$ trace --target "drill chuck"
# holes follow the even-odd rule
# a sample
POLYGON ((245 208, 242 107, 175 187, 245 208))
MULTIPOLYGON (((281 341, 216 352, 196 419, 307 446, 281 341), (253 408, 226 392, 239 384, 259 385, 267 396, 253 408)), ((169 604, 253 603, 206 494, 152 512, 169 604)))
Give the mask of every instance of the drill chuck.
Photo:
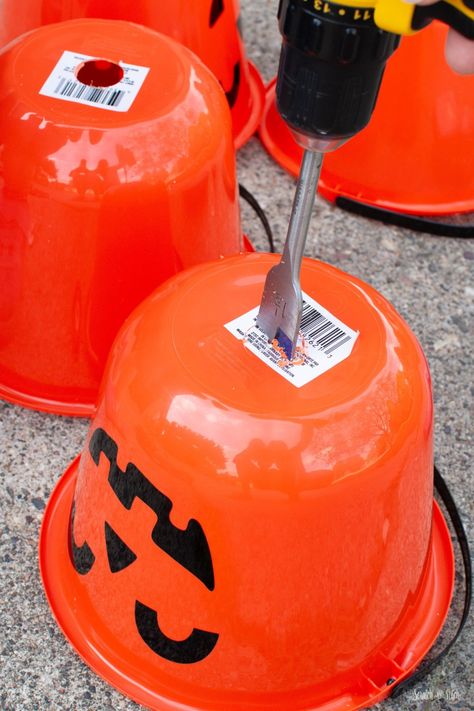
POLYGON ((373 19, 373 8, 359 8, 318 0, 281 0, 278 14, 281 34, 283 38, 276 92, 278 110, 295 135, 296 139, 306 148, 322 151, 331 150, 356 134, 367 125, 374 109, 386 62, 398 46, 400 36, 377 28, 373 19))

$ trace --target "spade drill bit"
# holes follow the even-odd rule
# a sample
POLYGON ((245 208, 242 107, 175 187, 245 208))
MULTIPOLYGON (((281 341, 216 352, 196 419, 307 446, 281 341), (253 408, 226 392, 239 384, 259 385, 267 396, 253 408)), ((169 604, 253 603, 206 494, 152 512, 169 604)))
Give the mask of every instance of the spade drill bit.
POLYGON ((287 235, 281 260, 277 265, 271 268, 267 275, 257 320, 257 325, 271 341, 276 338, 289 360, 294 357, 302 314, 302 295, 300 283, 300 270, 313 206, 322 163, 323 153, 305 149, 296 189, 287 235))

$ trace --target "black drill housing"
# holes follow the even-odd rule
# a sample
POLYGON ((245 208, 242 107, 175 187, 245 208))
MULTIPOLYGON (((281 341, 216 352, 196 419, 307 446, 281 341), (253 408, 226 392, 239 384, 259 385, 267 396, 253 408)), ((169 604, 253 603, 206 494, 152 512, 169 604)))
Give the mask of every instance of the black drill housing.
POLYGON ((297 133, 312 138, 342 141, 355 135, 367 125, 374 109, 386 62, 399 44, 400 36, 381 30, 373 22, 373 8, 356 8, 318 0, 280 0, 278 16, 283 39, 276 92, 278 110, 287 124, 297 133))

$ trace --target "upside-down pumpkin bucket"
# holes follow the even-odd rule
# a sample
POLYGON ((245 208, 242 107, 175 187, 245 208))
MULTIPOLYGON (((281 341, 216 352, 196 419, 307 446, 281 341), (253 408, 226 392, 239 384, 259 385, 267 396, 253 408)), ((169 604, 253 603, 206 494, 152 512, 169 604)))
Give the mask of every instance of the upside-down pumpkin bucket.
MULTIPOLYGON (((418 665, 438 635, 450 605, 454 571, 450 537, 442 515, 433 500, 432 405, 428 366, 414 335, 389 303, 368 285, 320 262, 303 260, 302 289, 357 337, 348 356, 299 388, 249 350, 250 334, 245 328, 238 339, 229 326, 259 303, 266 274, 278 257, 258 254, 229 258, 179 274, 156 291, 128 318, 115 343, 101 389, 100 403, 83 452, 62 477, 49 502, 42 525, 40 563, 45 591, 60 627, 84 660, 101 676, 140 703, 153 709, 320 710, 360 709, 383 698, 418 665)), ((327 335, 320 355, 331 349, 327 335)))
POLYGON ((0 208, 0 396, 16 403, 63 414, 92 414, 108 351, 122 322, 142 299, 167 278, 185 267, 240 251, 241 242, 235 162, 229 109, 223 91, 211 73, 191 52, 173 40, 141 26, 121 22, 86 19, 46 26, 24 36, 0 55, 1 87, 0 91, 1 179, 0 208))
POLYGON ((20 0, 4 0, 0 13, 0 44, 4 44, 23 33, 40 25, 84 17, 123 20, 139 23, 172 37, 196 53, 219 80, 225 92, 232 114, 234 140, 237 149, 257 130, 263 111, 265 92, 263 83, 255 66, 247 60, 239 19, 239 0, 174 0, 170 2, 155 0, 82 0, 20 0))
MULTIPOLYGON (((371 214, 383 219, 390 217, 382 211, 418 216, 436 216, 442 225, 442 216, 474 212, 474 171, 471 164, 474 151, 474 76, 456 75, 445 62, 444 49, 447 27, 436 22, 414 36, 403 38, 399 48, 388 62, 374 114, 368 127, 340 148, 325 156, 319 188, 321 195, 342 205, 347 200, 376 209, 371 214)), ((275 81, 267 89, 266 109, 259 133, 266 148, 279 164, 296 176, 303 153, 278 113, 275 102, 275 81)))

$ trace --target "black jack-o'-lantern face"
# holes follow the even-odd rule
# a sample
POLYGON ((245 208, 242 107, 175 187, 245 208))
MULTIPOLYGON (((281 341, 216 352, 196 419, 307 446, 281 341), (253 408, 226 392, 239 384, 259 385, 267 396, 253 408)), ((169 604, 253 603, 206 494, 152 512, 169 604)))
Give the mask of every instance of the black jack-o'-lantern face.
POLYGON ((214 49, 209 49, 210 54, 206 62, 211 70, 215 73, 223 87, 230 109, 234 108, 238 97, 242 79, 241 54, 243 50, 241 43, 241 27, 240 18, 234 18, 234 7, 231 0, 212 0, 209 15, 209 28, 213 33, 211 42, 214 49), (232 80, 230 84, 228 77, 223 77, 221 67, 229 64, 229 59, 225 60, 232 54, 236 55, 230 61, 232 68, 232 80), (235 21, 237 33, 232 25, 235 21))
MULTIPOLYGON (((189 520, 185 531, 177 527, 170 521, 170 513, 173 507, 172 501, 149 481, 146 477, 133 463, 129 463, 123 472, 117 464, 118 446, 104 429, 97 428, 90 439, 89 450, 95 465, 98 465, 102 453, 108 461, 109 469, 107 481, 113 493, 125 510, 130 511, 135 500, 139 499, 156 515, 157 520, 151 532, 152 543, 163 551, 211 591, 215 586, 213 564, 207 540, 201 525, 194 519, 189 520)), ((158 621, 158 612, 138 599, 134 599, 134 619, 136 630, 145 644, 156 654, 169 661, 179 664, 189 664, 201 661, 213 651, 219 637, 217 633, 194 628, 187 638, 180 640, 172 639, 163 632, 158 621)), ((108 568, 111 575, 118 576, 137 561, 137 555, 108 522, 104 521, 104 537, 108 568)), ((77 546, 74 534, 75 508, 74 502, 71 511, 69 538, 69 551, 72 564, 79 575, 86 576, 92 572, 96 563, 96 555, 87 541, 77 546)))

